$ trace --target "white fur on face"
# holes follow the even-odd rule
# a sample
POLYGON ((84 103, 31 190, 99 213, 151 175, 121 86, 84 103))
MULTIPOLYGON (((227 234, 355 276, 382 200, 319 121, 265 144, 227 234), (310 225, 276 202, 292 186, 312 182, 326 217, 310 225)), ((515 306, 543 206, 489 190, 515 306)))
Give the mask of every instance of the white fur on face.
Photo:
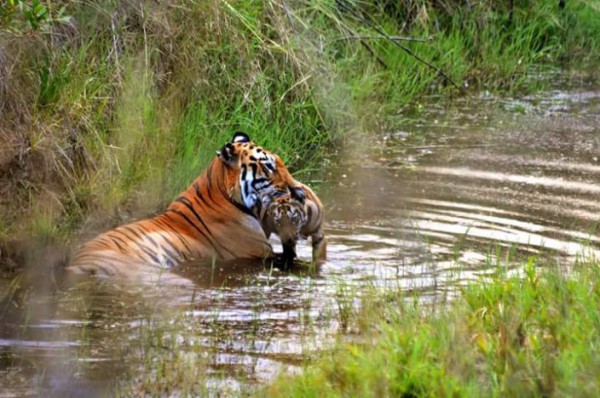
POLYGON ((249 210, 256 206, 260 197, 271 193, 276 189, 271 185, 270 176, 276 169, 276 163, 274 157, 262 151, 255 151, 252 156, 253 163, 249 165, 242 164, 242 171, 240 174, 240 183, 243 203, 249 210))

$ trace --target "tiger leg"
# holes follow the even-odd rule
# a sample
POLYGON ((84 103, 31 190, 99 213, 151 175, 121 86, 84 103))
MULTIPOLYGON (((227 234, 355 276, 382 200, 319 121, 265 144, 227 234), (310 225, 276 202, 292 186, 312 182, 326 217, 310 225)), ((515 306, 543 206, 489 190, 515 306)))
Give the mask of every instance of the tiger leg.
POLYGON ((308 222, 300 233, 304 236, 310 236, 313 250, 312 257, 314 263, 320 263, 326 261, 326 241, 323 226, 323 217, 324 213, 322 204, 309 187, 306 187, 305 190, 309 197, 306 200, 306 212, 308 216, 308 222))
POLYGON ((326 239, 322 230, 323 229, 319 229, 315 234, 311 235, 312 251, 312 258, 314 263, 320 263, 326 261, 327 257, 326 251, 326 239))
POLYGON ((282 241, 282 245, 283 251, 282 255, 283 261, 285 268, 287 268, 292 265, 294 260, 297 256, 296 251, 296 241, 294 240, 285 240, 287 241, 282 241))

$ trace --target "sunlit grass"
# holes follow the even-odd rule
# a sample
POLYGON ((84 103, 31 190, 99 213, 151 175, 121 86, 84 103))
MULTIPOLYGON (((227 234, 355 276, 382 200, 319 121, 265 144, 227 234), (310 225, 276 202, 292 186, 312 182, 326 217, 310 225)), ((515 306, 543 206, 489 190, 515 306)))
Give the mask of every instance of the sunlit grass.
POLYGON ((270 396, 500 396, 591 396, 600 388, 597 375, 600 370, 600 312, 600 269, 596 261, 582 261, 570 272, 555 268, 540 268, 534 259, 524 266, 523 275, 509 276, 500 267, 496 274, 464 287, 456 300, 436 305, 426 304, 397 295, 385 294, 375 301, 364 302, 363 316, 369 319, 370 327, 361 333, 361 342, 341 340, 339 344, 315 363, 309 363, 301 375, 293 378, 284 376, 267 389, 270 396))

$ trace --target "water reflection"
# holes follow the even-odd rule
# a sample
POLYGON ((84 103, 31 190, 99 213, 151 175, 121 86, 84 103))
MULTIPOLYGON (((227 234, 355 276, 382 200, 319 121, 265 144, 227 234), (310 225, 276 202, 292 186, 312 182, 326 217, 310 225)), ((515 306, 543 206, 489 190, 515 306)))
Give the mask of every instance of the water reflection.
MULTIPOLYGON (((499 261, 513 261, 513 266, 530 255, 541 255, 566 265, 581 256, 598 256, 600 208, 598 178, 600 174, 600 91, 571 93, 559 92, 504 101, 488 97, 443 106, 434 101, 399 124, 402 130, 358 141, 328 161, 326 169, 314 177, 320 179, 319 193, 327 207, 328 262, 314 271, 303 263, 290 272, 281 272, 269 264, 236 262, 225 264, 193 263, 174 270, 179 276, 193 282, 189 286, 139 285, 120 286, 91 279, 62 285, 60 267, 52 267, 52 255, 43 252, 29 257, 29 272, 11 285, 14 275, 0 281, 0 294, 13 297, 0 307, 0 379, 3 397, 47 394, 59 396, 103 396, 129 383, 139 389, 121 391, 138 394, 144 392, 144 386, 163 382, 186 366, 209 391, 237 394, 249 385, 269 379, 282 367, 294 370, 310 352, 326 346, 340 328, 342 305, 356 305, 361 294, 375 287, 389 287, 430 300, 451 292, 456 284, 467 283, 495 270, 499 261)), ((311 255, 309 245, 300 244, 299 256, 307 261, 311 255)))

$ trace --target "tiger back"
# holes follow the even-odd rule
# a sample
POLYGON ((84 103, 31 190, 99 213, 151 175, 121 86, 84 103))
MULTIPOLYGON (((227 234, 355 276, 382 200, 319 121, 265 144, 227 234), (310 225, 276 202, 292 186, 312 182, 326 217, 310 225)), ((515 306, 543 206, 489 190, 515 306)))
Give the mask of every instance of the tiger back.
POLYGON ((76 252, 73 260, 67 269, 76 273, 87 273, 130 278, 140 269, 147 271, 148 267, 163 269, 176 266, 186 261, 203 258, 213 258, 222 260, 264 258, 272 255, 272 249, 254 213, 250 210, 256 206, 259 198, 298 185, 278 156, 258 146, 245 133, 236 133, 231 140, 218 151, 217 155, 200 176, 176 199, 168 206, 165 212, 154 217, 124 225, 108 231, 87 242, 76 252))

